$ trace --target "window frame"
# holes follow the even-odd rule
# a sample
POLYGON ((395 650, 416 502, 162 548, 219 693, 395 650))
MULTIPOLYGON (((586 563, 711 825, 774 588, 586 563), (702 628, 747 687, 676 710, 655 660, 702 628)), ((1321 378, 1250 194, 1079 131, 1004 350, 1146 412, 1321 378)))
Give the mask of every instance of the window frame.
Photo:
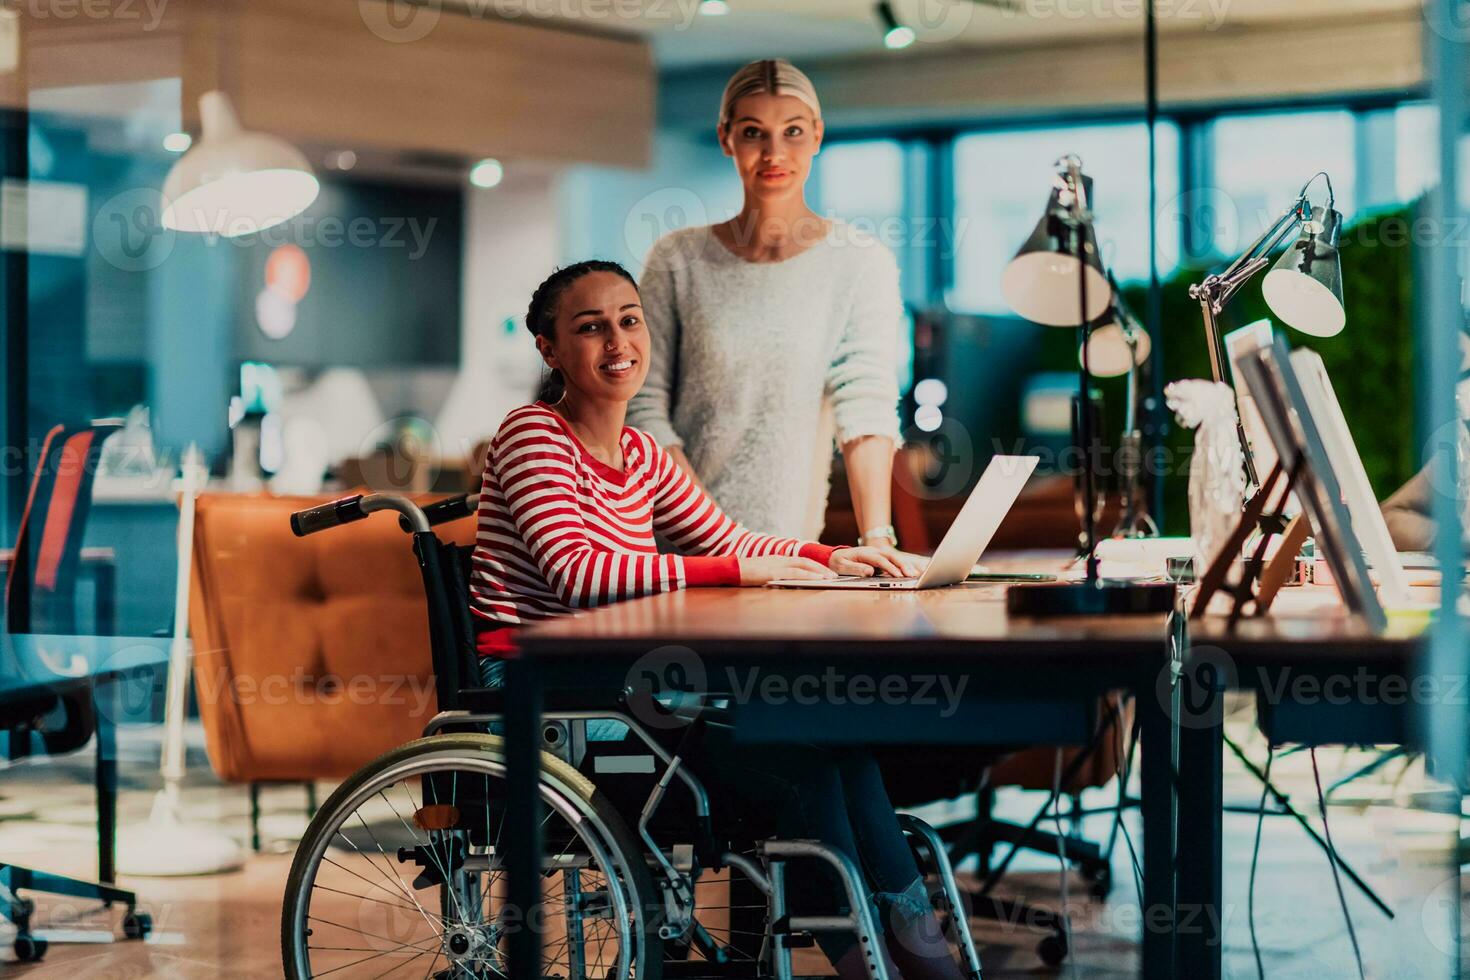
MULTIPOLYGON (((954 224, 956 201, 954 151, 958 139, 973 134, 1016 133, 1076 126, 1144 122, 1142 109, 1123 108, 1094 111, 1079 109, 1040 114, 982 116, 943 124, 927 123, 828 127, 823 147, 852 142, 891 140, 916 153, 905 152, 903 216, 909 223, 930 216, 954 224), (917 157, 924 172, 910 172, 917 157)), ((1221 117, 1331 110, 1345 110, 1353 116, 1354 153, 1360 153, 1366 115, 1428 100, 1430 94, 1420 87, 1393 92, 1213 104, 1161 110, 1158 120, 1173 123, 1179 130, 1179 184, 1181 193, 1212 185, 1214 158, 1211 136, 1212 124, 1221 117)), ((905 299, 920 309, 942 309, 956 279, 955 256, 942 249, 925 249, 916 283, 905 282, 905 299)), ((1216 254, 1212 242, 1208 261, 1228 262, 1233 256, 1216 254)), ((1182 255, 1183 242, 1174 242, 1177 253, 1182 255)))

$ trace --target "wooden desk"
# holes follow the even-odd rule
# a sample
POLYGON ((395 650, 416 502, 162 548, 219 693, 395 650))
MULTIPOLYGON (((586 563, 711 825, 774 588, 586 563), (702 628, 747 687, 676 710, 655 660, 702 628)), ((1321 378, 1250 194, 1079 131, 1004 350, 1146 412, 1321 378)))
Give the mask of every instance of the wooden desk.
MULTIPOLYGON (((753 589, 693 590, 632 601, 528 629, 520 640, 525 656, 507 663, 510 807, 506 836, 533 844, 511 851, 510 903, 529 909, 536 901, 538 802, 534 792, 542 686, 625 684, 634 668, 676 664, 693 687, 716 684, 731 671, 757 671, 761 683, 743 688, 756 694, 736 699, 734 724, 740 737, 754 740, 840 744, 915 742, 958 744, 1077 744, 1088 739, 1099 696, 1118 689, 1146 692, 1138 701, 1145 745, 1142 758, 1145 888, 1143 975, 1158 978, 1177 976, 1173 962, 1173 799, 1170 771, 1172 737, 1164 704, 1153 692, 1171 664, 1171 624, 1163 615, 1040 622, 1010 619, 1004 610, 1004 586, 985 584, 919 593, 753 589), (938 674, 964 683, 959 708, 947 715, 915 697, 818 698, 816 702, 763 696, 765 681, 834 676, 839 685, 856 678, 897 677, 896 686, 938 674)), ((519 980, 536 975, 540 938, 530 929, 512 935, 511 975, 519 980)), ((1032 570, 1055 569, 1058 562, 1034 557, 1020 561, 1032 570)))
POLYGON ((1188 647, 1182 665, 1177 710, 1179 767, 1177 895, 1181 908, 1198 910, 1200 928, 1178 937, 1179 975, 1202 980, 1217 980, 1221 975, 1222 848, 1223 770, 1223 691, 1233 688, 1255 691, 1260 727, 1273 744, 1416 744, 1412 686, 1423 642, 1409 630, 1379 635, 1346 613, 1332 588, 1308 587, 1282 590, 1269 616, 1242 621, 1230 632, 1223 617, 1208 616, 1188 623, 1188 647))

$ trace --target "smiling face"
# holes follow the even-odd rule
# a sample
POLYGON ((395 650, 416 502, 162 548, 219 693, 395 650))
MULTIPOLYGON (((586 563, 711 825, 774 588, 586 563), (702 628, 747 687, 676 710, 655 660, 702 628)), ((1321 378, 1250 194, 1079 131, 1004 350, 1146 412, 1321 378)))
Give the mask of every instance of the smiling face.
POLYGON ((732 108, 729 121, 721 127, 719 135, 724 152, 733 159, 748 197, 770 199, 801 193, 822 140, 823 125, 806 102, 790 95, 754 94, 739 99, 732 108))
POLYGON ((637 288, 616 273, 598 271, 585 274, 569 285, 559 298, 552 337, 537 336, 537 346, 548 366, 562 372, 568 392, 579 398, 627 402, 641 387, 647 374, 650 343, 637 288))

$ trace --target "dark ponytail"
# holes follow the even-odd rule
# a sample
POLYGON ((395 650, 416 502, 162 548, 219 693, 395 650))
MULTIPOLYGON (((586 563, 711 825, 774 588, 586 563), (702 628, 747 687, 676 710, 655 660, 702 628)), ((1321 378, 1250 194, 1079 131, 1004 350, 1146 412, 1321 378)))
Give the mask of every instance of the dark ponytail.
MULTIPOLYGON (((526 315, 526 326, 532 335, 553 340, 556 319, 561 298, 567 288, 585 275, 596 272, 606 272, 618 275, 636 288, 637 284, 633 276, 619 263, 606 260, 586 260, 557 269, 539 285, 533 294, 526 315)), ((548 369, 537 395, 538 400, 551 404, 561 399, 565 389, 564 380, 559 370, 548 369)))

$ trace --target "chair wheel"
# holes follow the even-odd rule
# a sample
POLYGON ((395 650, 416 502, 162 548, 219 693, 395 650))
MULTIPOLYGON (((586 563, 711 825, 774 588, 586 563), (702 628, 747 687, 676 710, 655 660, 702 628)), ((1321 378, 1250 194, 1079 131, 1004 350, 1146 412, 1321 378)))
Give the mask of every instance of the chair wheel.
POLYGON ((39 962, 46 954, 49 944, 46 939, 26 934, 21 934, 16 937, 13 944, 13 948, 17 958, 21 962, 39 962))
POLYGON ((153 926, 151 915, 145 912, 130 912, 123 920, 123 930, 125 938, 132 940, 141 940, 151 934, 153 926))
POLYGON ((1042 939, 1037 947, 1037 953, 1044 964, 1050 967, 1057 967, 1066 959, 1070 952, 1070 945, 1067 935, 1062 932, 1055 932, 1042 939))

